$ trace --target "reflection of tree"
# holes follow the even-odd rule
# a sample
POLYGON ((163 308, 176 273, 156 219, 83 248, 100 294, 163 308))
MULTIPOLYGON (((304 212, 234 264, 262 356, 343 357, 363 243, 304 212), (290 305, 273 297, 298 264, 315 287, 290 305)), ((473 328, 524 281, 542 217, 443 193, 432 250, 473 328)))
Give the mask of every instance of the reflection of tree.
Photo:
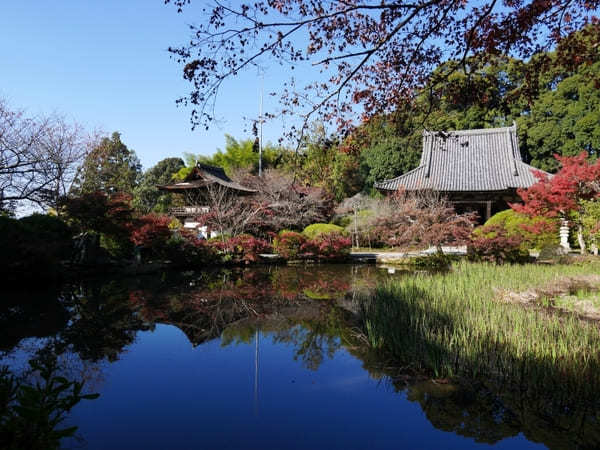
MULTIPOLYGON (((357 318, 349 300, 357 290, 364 294, 382 273, 373 267, 329 266, 309 267, 271 267, 231 270, 199 274, 173 274, 169 277, 131 281, 135 290, 123 281, 88 283, 59 295, 55 293, 41 294, 28 305, 22 294, 0 311, 1 346, 8 348, 24 336, 56 336, 57 350, 62 353, 61 372, 68 379, 81 379, 80 369, 91 361, 115 360, 127 345, 132 343, 137 332, 159 322, 180 327, 195 346, 220 336, 222 345, 253 342, 257 330, 277 343, 291 346, 296 360, 309 370, 318 370, 322 363, 343 348, 361 361, 372 377, 378 379, 389 377, 398 391, 406 391, 409 401, 418 402, 428 419, 436 428, 490 444, 522 432, 530 440, 540 442, 551 448, 600 448, 600 396, 582 399, 570 396, 557 380, 553 388, 544 385, 528 392, 518 380, 505 379, 503 384, 494 384, 489 380, 464 380, 455 385, 416 382, 414 373, 392 368, 397 360, 373 349, 357 332, 357 318), (322 293, 331 293, 331 299, 318 300, 306 295, 305 290, 320 280, 325 282, 322 293), (26 325, 20 330, 10 322, 18 320, 26 325)), ((416 353, 410 367, 424 367, 428 355, 416 353)), ((444 317, 438 317, 439 327, 449 326, 444 317)))
POLYGON ((301 307, 321 305, 321 301, 313 304, 312 300, 342 299, 350 289, 350 273, 344 266, 340 267, 331 266, 322 270, 294 267, 269 267, 261 269, 249 269, 229 270, 203 275, 187 282, 162 291, 150 290, 137 290, 129 294, 131 302, 139 308, 139 313, 146 321, 154 323, 167 323, 179 327, 194 345, 219 336, 229 325, 248 319, 257 319, 276 314, 281 314, 285 310, 289 314, 301 307))
POLYGON ((235 343, 242 343, 249 344, 255 337, 255 331, 260 330, 263 335, 272 336, 274 343, 291 345, 294 349, 294 360, 301 360, 304 366, 311 370, 317 370, 326 357, 331 359, 338 350, 342 348, 346 335, 345 331, 351 325, 345 322, 349 319, 335 304, 316 302, 305 300, 302 304, 295 307, 282 308, 272 315, 258 318, 253 318, 235 323, 225 329, 222 335, 222 345, 226 346, 235 343))
POLYGON ((148 329, 147 325, 138 317, 128 301, 128 289, 120 283, 113 281, 100 285, 90 285, 81 287, 79 292, 71 294, 71 319, 69 324, 60 336, 64 347, 69 346, 85 360, 97 361, 106 357, 110 362, 116 360, 124 347, 132 343, 138 331, 148 329))
POLYGON ((407 398, 420 404, 427 417, 436 428, 473 438, 478 442, 495 443, 505 438, 522 433, 531 441, 540 442, 552 449, 595 448, 600 447, 600 426, 596 408, 584 405, 585 399, 566 399, 562 394, 550 390, 544 395, 532 396, 522 391, 519 386, 503 385, 494 386, 488 381, 465 380, 456 386, 440 385, 430 382, 414 384, 408 388, 407 398))
MULTIPOLYGON (((411 367, 402 369, 387 355, 375 350, 364 342, 354 340, 355 346, 345 346, 353 355, 363 361, 363 365, 373 378, 389 380, 397 391, 407 391, 407 400, 419 403, 428 420, 438 429, 474 439, 478 442, 493 444, 502 440, 523 433, 528 440, 542 443, 551 449, 600 448, 600 394, 589 398, 583 398, 571 395, 568 390, 560 388, 560 384, 550 387, 544 384, 528 390, 522 380, 506 378, 500 383, 494 383, 490 379, 464 378, 453 380, 423 381, 423 376, 417 375, 411 367)), ((421 362, 414 362, 414 367, 424 363, 428 355, 423 355, 421 362)))
POLYGON ((310 328, 298 325, 276 334, 273 339, 275 343, 286 343, 294 345, 294 360, 300 359, 305 367, 311 370, 317 370, 327 355, 330 360, 334 356, 335 352, 341 348, 341 343, 338 337, 334 334, 328 332, 327 327, 322 324, 315 324, 310 328))
POLYGON ((69 313, 65 304, 61 299, 59 291, 50 290, 46 292, 33 291, 23 292, 6 292, 1 295, 3 299, 0 309, 0 351, 8 351, 18 344, 21 339, 29 337, 42 337, 53 336, 65 327, 69 319, 69 313))
POLYGON ((437 385, 431 382, 424 382, 408 387, 407 399, 418 402, 429 420, 436 428, 468 437, 474 437, 476 441, 492 444, 504 438, 517 435, 520 431, 517 417, 500 402, 498 398, 489 391, 465 389, 461 389, 451 385, 437 385))

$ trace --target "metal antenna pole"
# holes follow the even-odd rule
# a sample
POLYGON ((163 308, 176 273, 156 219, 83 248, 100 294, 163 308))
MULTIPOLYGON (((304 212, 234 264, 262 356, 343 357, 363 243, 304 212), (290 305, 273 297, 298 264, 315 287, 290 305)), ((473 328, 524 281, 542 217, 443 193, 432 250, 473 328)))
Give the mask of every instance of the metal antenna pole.
POLYGON ((259 172, 259 177, 263 176, 262 175, 262 150, 263 144, 262 140, 263 140, 262 134, 263 122, 263 98, 264 78, 264 74, 261 73, 261 83, 260 96, 259 119, 259 172))
POLYGON ((258 387, 259 365, 259 332, 258 327, 255 333, 255 359, 254 394, 254 414, 258 416, 258 387))

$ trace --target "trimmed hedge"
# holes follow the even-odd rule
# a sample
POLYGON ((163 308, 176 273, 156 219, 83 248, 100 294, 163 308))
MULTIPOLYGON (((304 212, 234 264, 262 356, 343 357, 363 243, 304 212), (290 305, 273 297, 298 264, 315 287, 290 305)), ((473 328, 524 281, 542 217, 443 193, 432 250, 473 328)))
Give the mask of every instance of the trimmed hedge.
POLYGON ((302 232, 307 238, 312 239, 316 238, 319 235, 323 234, 336 233, 342 235, 346 234, 346 233, 343 227, 334 224, 322 223, 316 223, 310 225, 305 228, 302 232))
MULTIPOLYGON (((522 239, 521 248, 525 250, 540 249, 549 246, 554 246, 559 244, 558 226, 559 226, 557 219, 552 219, 541 217, 534 217, 532 218, 509 209, 498 213, 493 216, 485 223, 483 228, 488 227, 499 227, 505 230, 506 237, 518 236, 522 239)), ((476 230, 475 235, 477 236, 480 232, 476 230)))

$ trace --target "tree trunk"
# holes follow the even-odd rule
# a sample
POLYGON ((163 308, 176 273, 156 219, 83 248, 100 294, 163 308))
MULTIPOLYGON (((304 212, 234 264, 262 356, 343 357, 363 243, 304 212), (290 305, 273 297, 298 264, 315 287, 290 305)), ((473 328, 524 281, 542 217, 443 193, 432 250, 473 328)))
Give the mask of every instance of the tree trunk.
POLYGON ((583 236, 583 230, 582 225, 578 225, 577 236, 578 242, 580 247, 580 251, 581 255, 586 253, 586 249, 585 242, 583 236))

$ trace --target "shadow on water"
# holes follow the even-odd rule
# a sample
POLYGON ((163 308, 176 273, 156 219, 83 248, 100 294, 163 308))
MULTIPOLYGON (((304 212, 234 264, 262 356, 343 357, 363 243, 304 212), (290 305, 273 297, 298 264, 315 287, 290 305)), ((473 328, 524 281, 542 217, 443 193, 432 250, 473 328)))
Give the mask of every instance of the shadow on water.
MULTIPOLYGON (((159 324, 172 325, 180 329, 194 347, 219 338, 223 347, 252 342, 257 331, 272 338, 274 342, 292 347, 294 356, 305 368, 316 371, 324 362, 343 350, 359 359, 372 378, 386 381, 396 392, 404 392, 409 401, 418 403, 428 419, 436 428, 487 443, 493 443, 521 433, 528 439, 556 449, 600 447, 600 394, 578 400, 558 387, 565 384, 564 376, 557 374, 553 385, 551 375, 546 384, 532 387, 519 378, 507 377, 496 379, 465 376, 450 380, 428 380, 420 374, 453 360, 455 364, 466 364, 456 355, 449 355, 443 346, 430 340, 429 336, 402 332, 410 327, 410 320, 421 320, 425 316, 442 333, 450 333, 454 324, 449 316, 427 309, 424 301, 393 317, 389 310, 380 313, 397 325, 392 338, 397 340, 395 348, 406 348, 405 355, 389 355, 377 350, 378 342, 369 342, 362 330, 364 326, 378 327, 377 322, 365 326, 363 298, 389 276, 386 272, 367 266, 300 266, 224 270, 208 273, 170 273, 159 277, 91 282, 81 285, 65 286, 60 293, 52 292, 32 298, 14 294, 0 311, 0 349, 8 356, 26 337, 45 338, 39 346, 52 349, 59 357, 67 354, 86 364, 96 364, 118 360, 123 351, 134 342, 138 332, 152 329, 159 324)), ((5 436, 9 401, 3 400, 1 435, 5 436)), ((527 361, 538 370, 552 373, 552 367, 543 361, 527 361)), ((84 383, 66 368, 63 372, 67 383, 84 383)), ((4 371, 3 380, 17 375, 4 371)))

